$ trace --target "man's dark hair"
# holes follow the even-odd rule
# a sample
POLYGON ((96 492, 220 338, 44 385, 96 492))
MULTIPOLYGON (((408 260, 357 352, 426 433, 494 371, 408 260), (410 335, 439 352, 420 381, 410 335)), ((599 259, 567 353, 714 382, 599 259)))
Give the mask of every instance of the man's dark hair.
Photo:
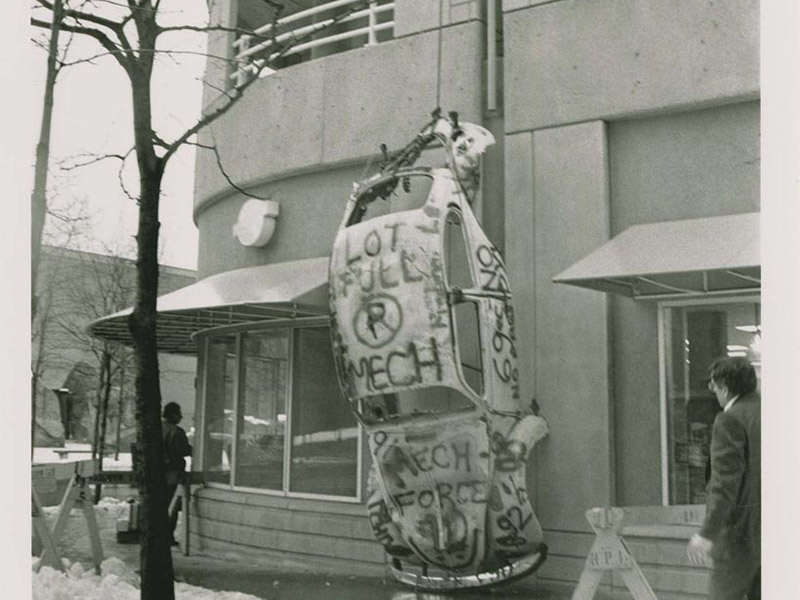
POLYGON ((181 408, 179 404, 175 402, 169 402, 164 406, 163 411, 163 418, 170 419, 178 416, 181 412, 181 408))
POLYGON ((740 357, 723 357, 714 361, 709 368, 708 372, 709 378, 718 384, 724 385, 732 396, 740 396, 751 393, 756 391, 758 384, 756 372, 753 366, 746 358, 740 357))

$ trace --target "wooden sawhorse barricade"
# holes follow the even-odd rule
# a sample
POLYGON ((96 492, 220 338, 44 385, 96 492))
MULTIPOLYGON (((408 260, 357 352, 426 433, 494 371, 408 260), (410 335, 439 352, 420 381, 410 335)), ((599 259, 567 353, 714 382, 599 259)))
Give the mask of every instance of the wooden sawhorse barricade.
POLYGON ((40 565, 49 565, 63 572, 63 566, 57 543, 63 533, 73 508, 79 508, 83 513, 87 523, 95 571, 99 574, 103 556, 102 546, 92 501, 90 497, 88 479, 96 473, 97 463, 93 459, 71 463, 54 465, 41 465, 32 467, 32 523, 33 531, 43 548, 40 558, 40 565), (36 490, 37 485, 55 489, 57 481, 68 479, 67 487, 60 504, 57 520, 51 533, 47 524, 39 497, 36 490))
POLYGON ((641 569, 630 552, 622 536, 623 523, 626 517, 626 512, 630 512, 632 523, 627 524, 630 532, 637 532, 640 536, 644 530, 648 530, 647 535, 658 535, 657 530, 666 526, 673 526, 697 528, 702 524, 705 513, 704 507, 686 505, 665 507, 629 507, 625 509, 616 507, 593 508, 586 512, 586 517, 596 536, 588 556, 577 586, 570 600, 592 600, 605 572, 615 572, 620 576, 635 600, 658 600, 641 569))
MULTIPOLYGON (((95 570, 99 574, 104 557, 101 540, 90 492, 89 483, 130 484, 134 481, 133 471, 121 471, 99 472, 97 460, 86 460, 72 463, 39 465, 32 467, 32 481, 31 492, 33 533, 41 544, 40 565, 48 565, 63 571, 63 564, 57 546, 59 540, 63 533, 73 508, 78 508, 83 512, 87 525, 95 570), (52 532, 48 526, 36 487, 50 491, 55 491, 58 481, 68 480, 68 484, 59 506, 58 516, 52 532)), ((182 506, 184 511, 181 535, 181 550, 184 556, 189 556, 189 520, 191 501, 191 485, 202 484, 203 477, 201 472, 187 473, 183 484, 179 485, 169 505, 170 516, 182 506)))
MULTIPOLYGON (((203 472, 190 472, 185 474, 183 482, 177 488, 168 506, 168 518, 170 518, 181 508, 183 512, 183 516, 179 543, 183 555, 188 556, 190 552, 189 520, 191 507, 192 485, 202 485, 204 481, 203 472)), ((134 484, 134 471, 110 471, 95 474, 91 479, 91 483, 120 484, 134 484)), ((137 530, 139 525, 133 524, 137 530)))
POLYGON ((584 568, 571 600, 592 600, 601 581, 606 572, 615 571, 620 575, 635 600, 657 600, 656 596, 646 580, 640 568, 626 546, 621 536, 621 530, 624 518, 624 509, 613 507, 589 509, 586 513, 586 518, 596 535, 595 540, 587 558, 584 568))

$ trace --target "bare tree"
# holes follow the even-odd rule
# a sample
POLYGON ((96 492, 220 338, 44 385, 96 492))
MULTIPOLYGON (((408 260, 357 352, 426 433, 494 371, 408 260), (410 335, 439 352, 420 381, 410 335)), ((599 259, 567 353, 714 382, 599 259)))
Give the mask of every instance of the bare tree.
MULTIPOLYGON (((127 76, 130 86, 133 114, 134 152, 138 169, 139 190, 135 195, 138 205, 136 300, 128 324, 134 344, 136 363, 136 408, 138 461, 140 465, 139 486, 143 504, 141 526, 141 597, 145 600, 170 600, 174 599, 173 572, 168 533, 166 486, 163 471, 163 455, 160 414, 161 399, 156 331, 158 271, 159 206, 163 176, 169 161, 184 144, 192 143, 198 132, 227 113, 258 78, 259 71, 270 67, 300 40, 296 37, 281 43, 272 33, 270 49, 263 60, 255 62, 256 68, 251 77, 239 79, 234 87, 220 91, 220 98, 197 121, 180 134, 169 139, 159 134, 154 127, 151 81, 156 53, 171 52, 157 42, 164 35, 178 31, 245 33, 259 39, 265 39, 254 32, 213 24, 203 27, 184 25, 162 26, 162 0, 132 0, 88 3, 81 8, 74 8, 69 0, 65 0, 60 29, 93 39, 100 47, 101 55, 112 57, 127 76)), ((52 13, 57 7, 49 0, 35 0, 36 6, 52 13)), ((30 20, 35 27, 50 28, 50 21, 36 16, 30 20)), ((336 18, 326 26, 336 25, 353 11, 364 7, 365 2, 336 18)), ((275 6, 273 25, 277 19, 283 6, 270 0, 264 2, 275 6)), ((124 162, 128 154, 115 156, 124 162)))
MULTIPOLYGON (((33 450, 38 419, 38 411, 37 400, 42 392, 41 383, 46 374, 47 369, 57 360, 58 348, 58 340, 51 339, 54 333, 58 331, 59 312, 57 308, 57 295, 64 282, 61 256, 50 257, 48 269, 37 268, 37 279, 32 291, 37 309, 32 316, 31 331, 32 356, 31 361, 31 453, 33 450)), ((57 210, 50 206, 46 206, 46 216, 49 216, 49 227, 43 227, 42 242, 46 243, 53 237, 57 236, 63 245, 69 245, 71 241, 82 235, 86 222, 86 216, 82 211, 81 200, 74 200, 57 210)), ((37 262, 43 265, 41 245, 37 262)))
POLYGON ((49 149, 55 86, 59 68, 58 59, 59 38, 63 13, 63 0, 54 0, 52 12, 51 33, 48 41, 47 70, 43 103, 43 108, 39 139, 36 149, 34 184, 31 201, 32 224, 31 229, 31 252, 32 318, 35 318, 37 307, 35 298, 36 280, 39 261, 39 253, 44 225, 47 202, 47 179, 49 163, 49 149))
MULTIPOLYGON (((129 306, 135 297, 135 272, 131 261, 122 257, 119 249, 106 247, 102 254, 83 254, 68 274, 69 279, 61 288, 62 302, 70 308, 59 316, 57 325, 65 335, 66 341, 92 354, 99 373, 95 398, 92 456, 98 458, 101 469, 106 450, 106 437, 112 389, 125 387, 124 374, 129 371, 132 360, 131 351, 126 347, 90 336, 85 328, 88 323, 129 306)), ((99 500, 101 488, 98 484, 95 489, 95 503, 99 500)), ((116 418, 121 419, 121 412, 116 418)))

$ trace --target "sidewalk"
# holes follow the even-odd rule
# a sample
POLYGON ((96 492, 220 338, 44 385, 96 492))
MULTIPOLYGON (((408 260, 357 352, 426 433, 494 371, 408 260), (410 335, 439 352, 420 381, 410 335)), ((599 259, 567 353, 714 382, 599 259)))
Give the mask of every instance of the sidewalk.
POLYGON ((240 563, 204 556, 185 557, 176 552, 173 556, 176 578, 191 584, 211 589, 242 592, 255 595, 266 600, 307 600, 311 599, 342 600, 474 600, 490 598, 501 598, 548 600, 561 600, 569 597, 544 591, 531 591, 530 585, 523 586, 519 583, 501 587, 478 590, 460 591, 456 594, 420 594, 388 578, 374 578, 350 576, 343 574, 330 575, 294 572, 262 565, 244 565, 240 563))
MULTIPOLYGON (((423 594, 401 585, 389 575, 382 577, 352 576, 346 573, 322 573, 305 570, 281 564, 257 563, 244 559, 235 560, 195 553, 184 557, 177 546, 172 551, 175 580, 211 590, 246 593, 268 600, 475 600, 488 598, 538 600, 568 600, 570 594, 534 587, 532 578, 496 588, 462 591, 455 594, 423 594)), ((116 542, 115 521, 125 510, 125 504, 102 504, 95 508, 105 557, 117 557, 134 569, 138 569, 140 548, 138 544, 120 544, 116 542)), ((59 544, 68 560, 81 562, 85 568, 90 568, 92 557, 88 534, 80 511, 73 511, 59 544)))

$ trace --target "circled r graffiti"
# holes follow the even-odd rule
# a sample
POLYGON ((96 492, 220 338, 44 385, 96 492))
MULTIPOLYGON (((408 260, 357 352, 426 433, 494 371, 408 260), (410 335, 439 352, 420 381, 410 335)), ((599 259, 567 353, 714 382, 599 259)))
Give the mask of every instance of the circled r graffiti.
POLYGON ((356 312, 353 323, 354 332, 359 341, 368 346, 376 349, 385 346, 395 338, 403 323, 403 314, 401 306, 396 298, 388 294, 376 294, 365 298, 356 312))

